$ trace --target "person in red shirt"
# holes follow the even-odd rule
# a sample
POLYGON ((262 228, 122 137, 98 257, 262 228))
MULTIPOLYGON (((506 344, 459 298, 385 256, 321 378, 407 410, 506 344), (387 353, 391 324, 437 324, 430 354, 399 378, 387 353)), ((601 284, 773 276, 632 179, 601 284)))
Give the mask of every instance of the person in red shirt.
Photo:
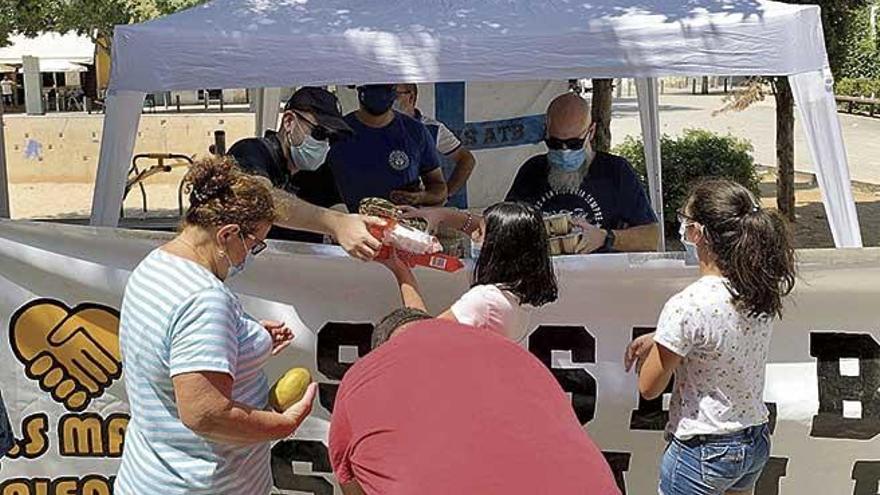
POLYGON ((550 372, 529 352, 503 336, 447 320, 434 319, 418 309, 405 308, 394 311, 377 326, 373 338, 373 351, 353 365, 344 376, 337 394, 329 434, 330 459, 337 478, 345 495, 447 494, 620 494, 610 469, 603 456, 580 425, 567 397, 550 372))

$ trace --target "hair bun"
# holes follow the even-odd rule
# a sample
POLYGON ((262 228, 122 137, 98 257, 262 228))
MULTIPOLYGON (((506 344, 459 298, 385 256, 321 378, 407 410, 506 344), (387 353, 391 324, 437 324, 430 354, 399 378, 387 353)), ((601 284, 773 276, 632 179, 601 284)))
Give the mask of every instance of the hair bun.
POLYGON ((232 191, 232 182, 236 179, 232 160, 202 160, 191 166, 185 179, 189 186, 190 203, 195 206, 205 203, 213 199, 228 196, 232 191))

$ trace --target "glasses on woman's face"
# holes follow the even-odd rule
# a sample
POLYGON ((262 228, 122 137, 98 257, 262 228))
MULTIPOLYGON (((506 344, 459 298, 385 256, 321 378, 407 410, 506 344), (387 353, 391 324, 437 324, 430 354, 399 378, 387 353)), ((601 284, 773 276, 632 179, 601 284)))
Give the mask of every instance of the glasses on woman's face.
POLYGON ((322 126, 316 123, 311 122, 308 118, 304 117, 300 112, 294 112, 297 117, 303 121, 308 125, 310 134, 313 139, 320 141, 324 141, 328 140, 331 134, 329 130, 322 126))
POLYGON ((258 255, 265 250, 269 246, 263 241, 258 239, 251 234, 246 234, 247 238, 254 242, 254 246, 249 249, 250 253, 254 256, 258 255))
POLYGON ((696 222, 696 220, 686 214, 685 214, 683 210, 676 210, 677 217, 677 221, 681 224, 686 225, 691 224, 696 222))

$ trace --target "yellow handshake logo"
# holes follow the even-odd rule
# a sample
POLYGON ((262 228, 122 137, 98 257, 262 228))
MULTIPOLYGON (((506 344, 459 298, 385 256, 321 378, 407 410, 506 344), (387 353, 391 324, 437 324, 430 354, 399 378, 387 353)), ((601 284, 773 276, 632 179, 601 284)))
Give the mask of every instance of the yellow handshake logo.
POLYGON ((117 310, 97 304, 81 304, 72 309, 60 302, 48 299, 38 299, 25 305, 14 314, 10 322, 10 340, 14 354, 25 366, 25 373, 29 378, 38 382, 41 388, 71 411, 83 411, 93 398, 101 396, 110 384, 121 376, 121 357, 118 338, 119 316, 117 310))

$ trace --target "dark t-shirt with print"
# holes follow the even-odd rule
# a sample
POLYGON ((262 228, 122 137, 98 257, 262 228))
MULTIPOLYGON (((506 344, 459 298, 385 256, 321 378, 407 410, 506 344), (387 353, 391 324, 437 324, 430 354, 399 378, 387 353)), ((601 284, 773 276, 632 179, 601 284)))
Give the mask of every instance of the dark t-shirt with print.
POLYGON ((548 179, 549 165, 546 154, 534 156, 522 165, 506 197, 507 201, 520 201, 532 204, 546 214, 568 212, 604 229, 621 229, 658 222, 646 194, 632 167, 624 158, 598 151, 578 189, 566 191, 556 191, 551 188, 548 179))

